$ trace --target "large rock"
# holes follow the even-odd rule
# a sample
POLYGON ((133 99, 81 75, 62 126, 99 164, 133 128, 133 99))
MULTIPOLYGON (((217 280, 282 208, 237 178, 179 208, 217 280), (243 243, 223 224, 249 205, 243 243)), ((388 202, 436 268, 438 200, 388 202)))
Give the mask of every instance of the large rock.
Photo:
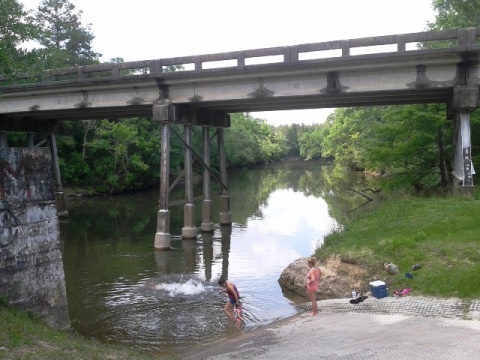
MULTIPOLYGON (((322 264, 317 260, 316 266, 322 271, 322 277, 319 282, 319 289, 316 296, 318 300, 336 298, 344 298, 351 297, 351 291, 354 289, 366 293, 368 290, 368 271, 359 265, 347 262, 337 255, 332 255, 322 264)), ((309 269, 307 263, 308 258, 299 258, 285 268, 278 281, 283 289, 287 289, 296 293, 306 298, 306 275, 309 269)))

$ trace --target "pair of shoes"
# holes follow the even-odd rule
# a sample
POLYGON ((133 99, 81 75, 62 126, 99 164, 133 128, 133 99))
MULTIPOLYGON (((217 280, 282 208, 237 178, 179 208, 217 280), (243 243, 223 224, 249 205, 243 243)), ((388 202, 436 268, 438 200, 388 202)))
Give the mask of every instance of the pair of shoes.
POLYGON ((351 299, 349 302, 352 304, 357 304, 362 302, 369 297, 367 296, 362 295, 362 293, 360 293, 358 297, 354 299, 351 299))
POLYGON ((410 278, 410 279, 414 277, 412 273, 410 272, 409 272, 405 274, 405 278, 410 278))
POLYGON ((415 271, 416 270, 420 269, 422 266, 419 264, 414 264, 416 265, 412 265, 411 268, 411 269, 415 271))

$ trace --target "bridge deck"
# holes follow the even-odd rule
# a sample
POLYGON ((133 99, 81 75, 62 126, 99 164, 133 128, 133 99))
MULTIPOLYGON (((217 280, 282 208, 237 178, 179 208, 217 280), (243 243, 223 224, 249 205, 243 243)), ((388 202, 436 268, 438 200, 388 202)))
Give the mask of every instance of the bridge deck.
MULTIPOLYGON (((168 99, 175 105, 197 109, 201 108, 226 112, 258 111, 344 107, 349 106, 420 103, 450 103, 454 86, 462 85, 478 86, 480 79, 477 63, 480 47, 477 43, 480 27, 473 28, 383 36, 233 52, 110 64, 102 64, 45 71, 35 82, 18 85, 7 85, 8 79, 0 77, 0 119, 4 122, 101 118, 116 118, 152 115, 152 105, 168 99), (444 48, 419 50, 417 43, 442 43, 444 48), (182 66, 180 70, 169 72, 169 66, 182 66)), ((20 75, 18 80, 32 80, 20 75)))

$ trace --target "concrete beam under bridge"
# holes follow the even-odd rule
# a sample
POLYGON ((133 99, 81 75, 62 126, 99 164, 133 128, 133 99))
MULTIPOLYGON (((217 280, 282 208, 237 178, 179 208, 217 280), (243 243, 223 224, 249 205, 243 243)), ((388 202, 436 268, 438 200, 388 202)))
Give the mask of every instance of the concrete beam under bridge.
POLYGON ((168 121, 174 123, 189 124, 201 126, 230 127, 230 115, 224 112, 211 110, 203 108, 195 108, 187 106, 179 106, 173 105, 170 101, 163 104, 157 104, 153 106, 153 120, 158 121, 168 121))

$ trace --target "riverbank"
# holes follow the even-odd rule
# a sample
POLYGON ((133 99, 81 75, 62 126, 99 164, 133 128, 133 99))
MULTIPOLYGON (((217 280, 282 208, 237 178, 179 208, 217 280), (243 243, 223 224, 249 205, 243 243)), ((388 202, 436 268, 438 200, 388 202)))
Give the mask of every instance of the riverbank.
POLYGON ((179 358, 173 354, 153 354, 113 344, 105 344, 97 341, 76 336, 73 332, 55 330, 40 320, 22 311, 16 310, 4 305, 0 300, 0 326, 2 330, 0 334, 0 359, 9 360, 22 360, 26 359, 33 360, 58 359, 67 360, 114 359, 144 360, 157 359, 166 360, 179 358))
MULTIPOLYGON (((340 231, 327 235, 322 246, 314 253, 322 265, 332 256, 338 256, 343 263, 351 265, 361 270, 358 287, 354 290, 365 292, 369 291, 369 282, 376 280, 384 281, 391 291, 408 288, 412 290, 411 295, 446 298, 476 299, 480 298, 480 254, 478 250, 480 246, 480 221, 480 201, 474 198, 445 196, 424 198, 399 196, 384 201, 376 207, 349 219, 340 231), (385 263, 396 265, 397 271, 387 271, 385 263)), ((347 267, 342 276, 349 277, 351 272, 347 267)))

